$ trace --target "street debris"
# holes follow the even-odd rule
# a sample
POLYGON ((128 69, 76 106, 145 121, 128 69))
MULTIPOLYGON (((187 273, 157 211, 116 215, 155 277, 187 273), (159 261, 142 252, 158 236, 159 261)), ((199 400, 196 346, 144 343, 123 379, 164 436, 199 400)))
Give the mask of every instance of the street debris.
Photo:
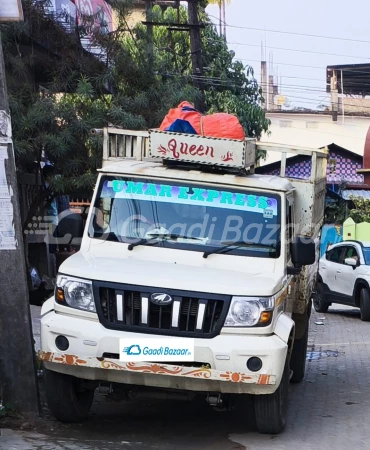
POLYGON ((305 358, 309 361, 322 359, 320 358, 324 357, 338 357, 339 353, 338 351, 327 350, 325 351, 315 351, 307 352, 307 358, 305 358))

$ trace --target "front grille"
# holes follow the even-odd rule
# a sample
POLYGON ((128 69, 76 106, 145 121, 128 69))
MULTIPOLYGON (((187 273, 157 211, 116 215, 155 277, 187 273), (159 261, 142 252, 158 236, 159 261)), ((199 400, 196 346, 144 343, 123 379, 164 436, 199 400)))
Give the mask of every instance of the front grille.
POLYGON ((135 287, 94 282, 94 289, 95 300, 100 321, 106 328, 146 333, 210 338, 219 334, 227 314, 230 302, 230 297, 177 291, 163 291, 172 297, 173 301, 170 305, 159 305, 151 302, 152 293, 163 293, 159 288, 144 288, 144 292, 135 287))

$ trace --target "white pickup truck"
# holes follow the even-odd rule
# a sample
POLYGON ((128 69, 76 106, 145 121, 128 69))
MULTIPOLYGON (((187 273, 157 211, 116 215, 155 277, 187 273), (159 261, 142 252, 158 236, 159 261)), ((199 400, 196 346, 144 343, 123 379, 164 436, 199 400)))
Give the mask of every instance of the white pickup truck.
POLYGON ((319 229, 323 220, 327 150, 285 147, 258 143, 250 138, 244 142, 155 131, 143 132, 106 128, 104 132, 104 156, 82 240, 80 251, 65 261, 60 268, 54 296, 42 307, 40 359, 43 363, 46 394, 50 410, 60 421, 75 422, 87 418, 97 387, 106 393, 115 392, 126 396, 157 395, 191 398, 201 394, 213 407, 225 407, 250 395, 254 395, 254 409, 258 431, 265 433, 280 433, 286 422, 289 381, 300 382, 304 376, 312 291, 317 270, 319 229), (253 174, 256 148, 281 153, 281 176, 265 176, 253 174), (288 153, 306 155, 311 161, 311 174, 305 179, 289 179, 285 177, 286 161, 288 153), (181 346, 176 350, 167 349, 175 344, 181 346))

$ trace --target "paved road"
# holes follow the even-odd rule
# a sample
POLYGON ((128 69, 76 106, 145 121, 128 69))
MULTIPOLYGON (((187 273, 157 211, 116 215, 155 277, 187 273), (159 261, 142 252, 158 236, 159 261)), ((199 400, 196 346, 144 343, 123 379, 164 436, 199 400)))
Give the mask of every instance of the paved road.
MULTIPOLYGON (((61 425, 48 418, 36 432, 3 430, 0 439, 0 448, 5 450, 116 450, 120 449, 141 450, 230 450, 235 449, 262 450, 318 450, 370 449, 370 323, 360 322, 358 310, 335 305, 327 314, 313 314, 309 339, 309 359, 306 380, 300 385, 291 386, 289 422, 285 432, 278 436, 262 436, 245 427, 250 418, 237 413, 217 413, 202 403, 154 402, 137 401, 125 404, 108 403, 101 399, 95 404, 90 419, 82 426, 61 425), (318 319, 325 316, 324 325, 317 325, 318 319)), ((38 331, 38 320, 34 320, 36 336, 38 331)), ((36 308, 32 313, 37 316, 36 308)))

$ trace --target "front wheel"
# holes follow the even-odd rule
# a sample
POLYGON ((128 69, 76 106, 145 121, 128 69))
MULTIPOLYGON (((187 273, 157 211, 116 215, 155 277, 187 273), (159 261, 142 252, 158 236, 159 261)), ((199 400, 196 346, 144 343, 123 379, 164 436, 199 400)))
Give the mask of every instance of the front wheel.
POLYGON ((360 293, 360 308, 361 320, 364 321, 370 321, 370 297, 369 290, 365 288, 363 288, 360 293))
POLYGON ((255 396, 254 401, 255 416, 257 429, 260 433, 269 434, 278 434, 283 430, 286 424, 288 404, 288 396, 290 373, 289 358, 287 358, 281 382, 277 390, 272 394, 255 396))
POLYGON ((330 305, 329 304, 326 300, 326 296, 323 291, 323 287, 322 283, 318 282, 315 295, 313 297, 313 304, 316 312, 322 313, 326 313, 327 312, 330 305))
POLYGON ((94 390, 85 390, 81 385, 81 380, 71 376, 48 370, 44 368, 44 383, 47 402, 50 410, 57 420, 67 423, 77 423, 82 421, 87 418, 94 398, 94 390))

